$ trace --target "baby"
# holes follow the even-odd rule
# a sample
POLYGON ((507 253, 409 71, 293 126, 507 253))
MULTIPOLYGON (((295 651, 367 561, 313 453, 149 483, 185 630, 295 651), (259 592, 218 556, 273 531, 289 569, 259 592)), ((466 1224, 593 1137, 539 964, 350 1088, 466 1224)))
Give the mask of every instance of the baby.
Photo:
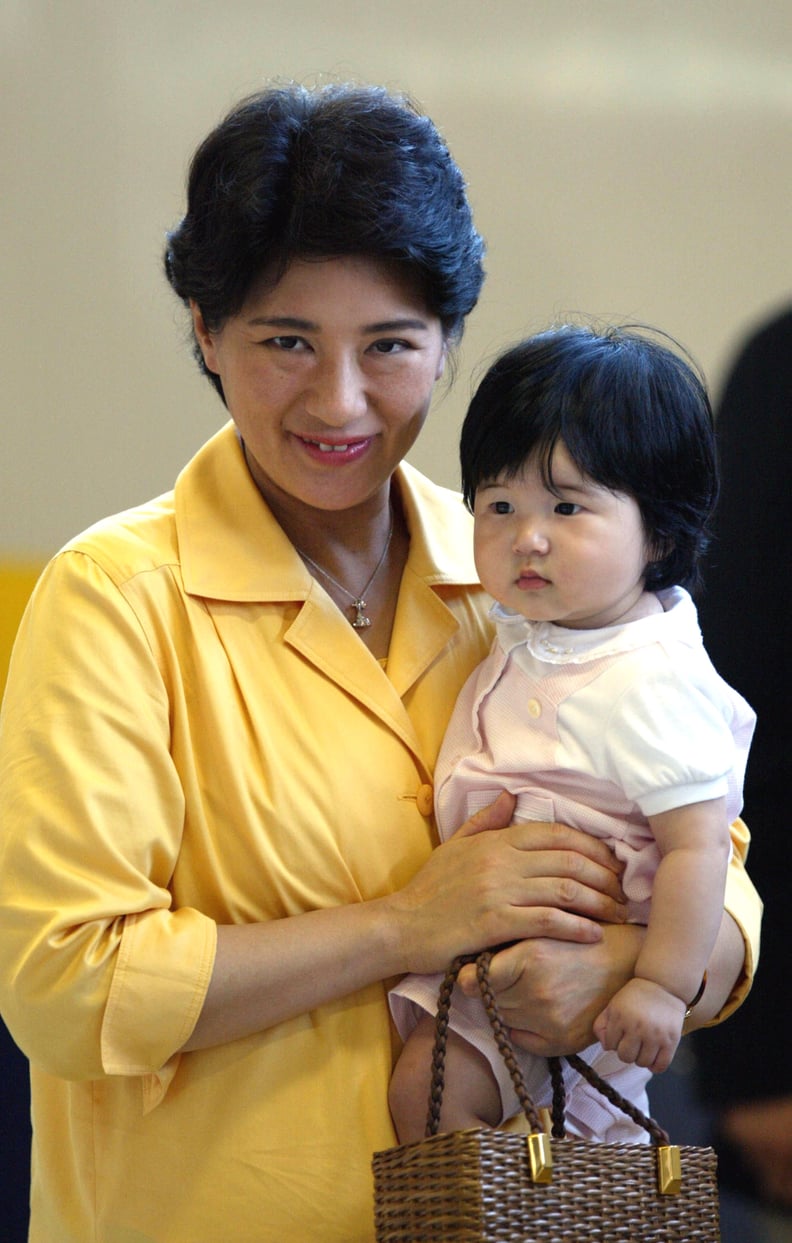
MULTIPOLYGON (((593 1024, 598 1042, 582 1054, 618 1091, 646 1110, 646 1080, 669 1065, 681 1037, 686 1010, 701 997, 707 964, 720 925, 730 847, 729 824, 741 810, 743 776, 755 718, 747 703, 718 676, 704 650, 691 597, 718 488, 711 412, 706 390, 691 367, 668 344, 634 330, 563 326, 530 338, 501 357, 487 373, 472 400, 461 434, 463 493, 474 514, 474 551, 481 582, 494 599, 496 637, 490 655, 464 685, 436 765, 435 804, 441 839, 505 789, 517 796, 515 821, 560 821, 606 840, 624 865, 622 882, 632 920, 647 927, 633 975, 593 1024)), ((500 1124, 520 1109, 479 999, 455 998, 450 1023, 442 1129, 500 1124)), ((391 1084, 390 1105, 401 1143, 424 1135, 437 979, 411 976, 393 991, 390 1007, 406 1043, 391 1084)), ((647 1135, 568 1069, 568 1131, 590 1138, 637 1142, 647 1135)), ((550 1103, 545 1060, 518 1055, 529 1090, 538 1104, 550 1103)))

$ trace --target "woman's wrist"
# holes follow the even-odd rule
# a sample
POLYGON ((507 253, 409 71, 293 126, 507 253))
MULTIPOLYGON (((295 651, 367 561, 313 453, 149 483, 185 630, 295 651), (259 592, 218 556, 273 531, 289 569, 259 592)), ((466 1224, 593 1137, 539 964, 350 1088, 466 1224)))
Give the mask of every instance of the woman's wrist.
POLYGON ((706 971, 706 985, 702 996, 696 1003, 685 1022, 685 1032, 689 1032, 716 1021, 720 1021, 739 1004, 734 998, 739 983, 745 974, 746 946, 740 928, 728 912, 724 912, 720 930, 706 971))
POLYGON ((695 996, 686 1005, 684 1017, 684 1021, 688 1020, 696 1006, 701 1002, 706 988, 708 977, 706 969, 703 974, 701 982, 695 996))
MULTIPOLYGON (((505 1020, 514 1031, 514 1043, 538 1056, 579 1052, 595 1040, 593 1033, 594 1021, 611 999, 633 976, 636 961, 644 942, 646 929, 638 924, 603 924, 601 940, 585 944, 543 938, 518 943, 497 955, 490 968, 490 979, 505 1020)), ((474 969, 465 967, 460 977, 465 994, 475 995, 477 988, 474 969)))

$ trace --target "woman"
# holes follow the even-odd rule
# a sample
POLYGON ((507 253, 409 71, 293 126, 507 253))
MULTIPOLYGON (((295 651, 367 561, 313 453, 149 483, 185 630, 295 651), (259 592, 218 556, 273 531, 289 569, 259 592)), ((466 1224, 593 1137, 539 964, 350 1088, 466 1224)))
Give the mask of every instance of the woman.
MULTIPOLYGON (((472 568, 468 522, 459 500, 402 463, 424 422, 434 385, 480 291, 482 244, 473 226, 460 174, 431 123, 381 89, 267 90, 234 110, 198 150, 191 169, 187 214, 168 242, 166 273, 191 313, 199 359, 233 418, 181 473, 172 494, 100 524, 67 546, 44 574, 20 631, 4 712, 0 785, 4 809, 0 950, 3 1014, 33 1066, 34 1151, 31 1241, 70 1243, 363 1240, 372 1238, 370 1154, 394 1141, 385 1099, 395 1048, 386 1002, 387 985, 402 972, 437 970, 456 953, 512 940, 494 975, 503 1007, 533 1049, 583 1047, 601 1005, 631 972, 640 931, 625 927, 616 866, 601 845, 554 826, 509 826, 512 803, 505 795, 433 854, 431 769, 456 692, 489 646, 487 604, 472 568)), ((738 860, 700 1020, 739 1003, 750 971, 759 913, 738 860)))

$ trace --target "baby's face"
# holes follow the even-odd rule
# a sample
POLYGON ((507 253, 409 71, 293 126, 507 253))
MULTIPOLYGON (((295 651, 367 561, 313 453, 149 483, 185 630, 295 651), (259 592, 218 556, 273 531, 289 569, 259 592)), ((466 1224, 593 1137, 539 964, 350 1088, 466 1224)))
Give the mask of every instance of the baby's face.
POLYGON ((537 465, 529 460, 520 474, 483 483, 475 494, 474 556, 482 584, 498 602, 531 620, 552 622, 571 628, 595 629, 628 620, 644 594, 644 572, 651 555, 638 505, 632 497, 611 491, 582 474, 570 457, 562 442, 552 451, 552 491, 537 465))

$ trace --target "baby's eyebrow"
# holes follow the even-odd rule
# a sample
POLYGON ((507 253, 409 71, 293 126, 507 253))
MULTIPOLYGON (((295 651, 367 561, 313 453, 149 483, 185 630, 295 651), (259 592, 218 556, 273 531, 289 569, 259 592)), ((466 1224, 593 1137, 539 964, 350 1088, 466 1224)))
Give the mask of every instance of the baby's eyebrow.
POLYGON ((576 475, 572 478, 566 477, 563 473, 559 475, 553 473, 548 480, 551 491, 563 491, 567 493, 575 493, 586 496, 603 490, 602 486, 594 481, 583 476, 576 475))
POLYGON ((573 483, 553 478, 552 485, 554 491, 562 491, 566 493, 574 493, 582 495, 589 495, 592 491, 599 490, 593 485, 587 485, 583 483, 575 482, 573 483))

